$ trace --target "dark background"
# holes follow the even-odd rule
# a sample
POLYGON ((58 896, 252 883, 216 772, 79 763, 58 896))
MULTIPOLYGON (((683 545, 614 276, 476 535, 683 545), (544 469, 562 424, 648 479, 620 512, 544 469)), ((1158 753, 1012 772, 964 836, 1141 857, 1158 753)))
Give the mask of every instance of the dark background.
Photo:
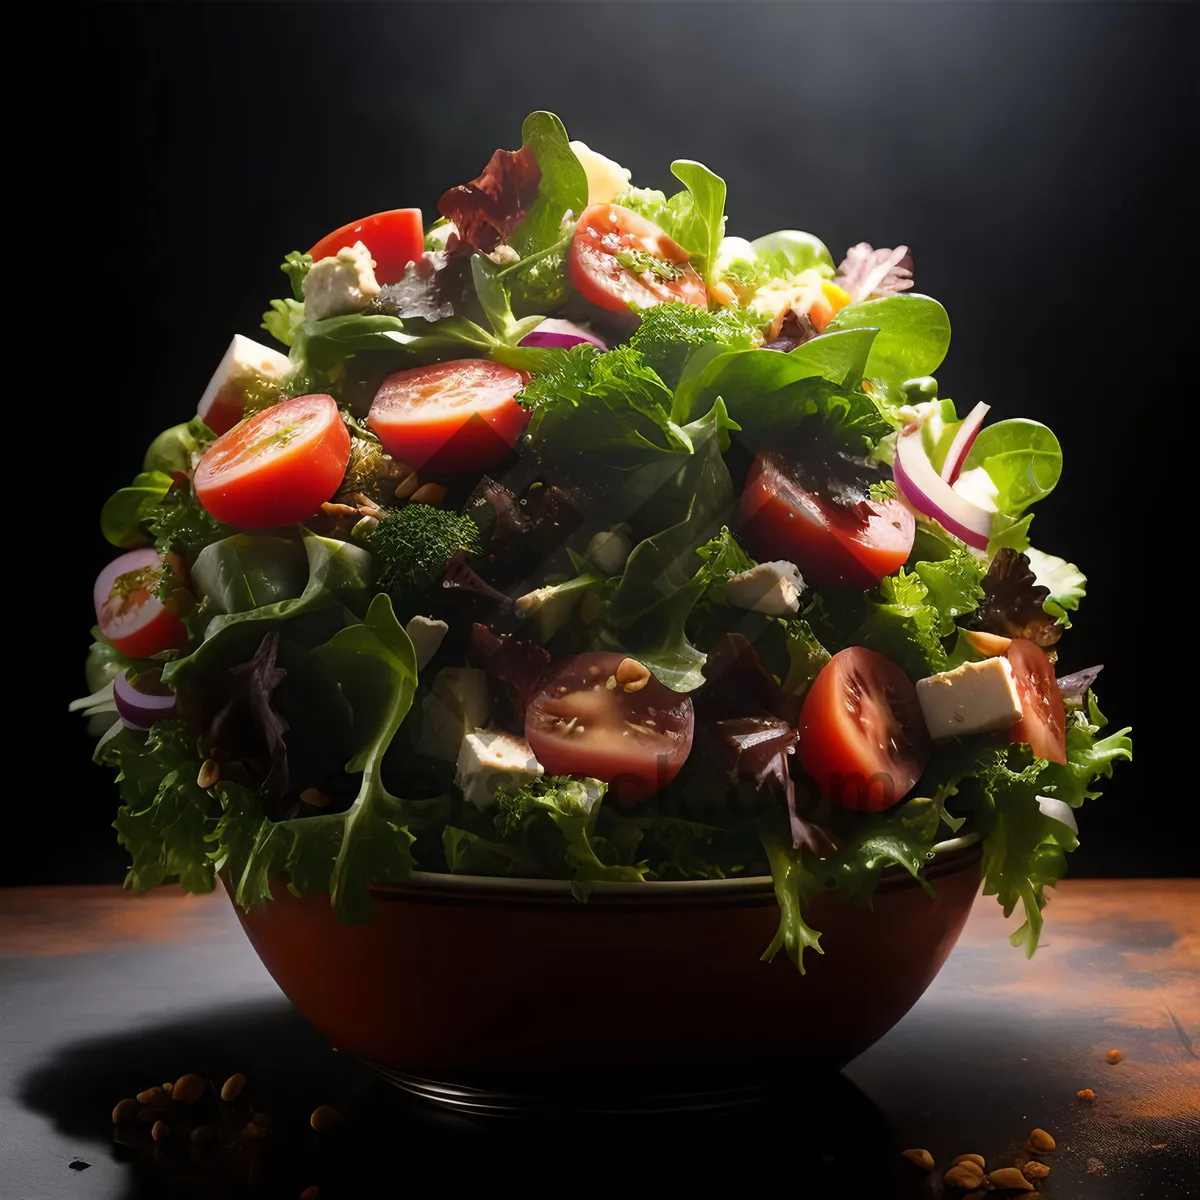
POLYGON ((1091 579, 1081 618, 1061 645, 1063 670, 1106 662, 1100 693, 1114 723, 1136 725, 1138 757, 1085 812, 1074 874, 1188 874, 1196 863, 1177 831, 1192 803, 1182 720, 1173 725, 1167 700, 1185 680, 1187 611, 1181 557, 1156 548, 1155 530, 1177 538, 1193 483, 1171 460, 1195 439, 1179 416, 1190 403, 1182 374, 1182 326, 1194 307, 1195 9, 1147 4, 401 4, 94 6, 80 21, 74 117, 54 129, 90 271, 90 381, 62 401, 85 435, 76 467, 88 510, 69 575, 53 572, 63 610, 48 697, 52 785, 18 812, 24 851, 4 864, 11 882, 119 880, 125 861, 110 829, 115 796, 66 700, 81 693, 93 577, 110 553, 89 516, 134 473, 153 434, 188 416, 233 332, 255 335, 267 299, 287 292, 278 261, 344 221, 384 208, 418 204, 430 216, 443 189, 473 177, 496 146, 517 147, 522 116, 538 107, 558 111, 573 136, 621 161, 642 185, 669 186, 671 158, 697 157, 729 180, 729 232, 752 237, 782 226, 813 230, 837 253, 856 240, 913 246, 917 289, 940 298, 951 314, 955 340, 939 376, 944 394, 1050 423, 1064 444, 1067 471, 1057 493, 1038 507, 1035 544, 1079 562, 1091 579))

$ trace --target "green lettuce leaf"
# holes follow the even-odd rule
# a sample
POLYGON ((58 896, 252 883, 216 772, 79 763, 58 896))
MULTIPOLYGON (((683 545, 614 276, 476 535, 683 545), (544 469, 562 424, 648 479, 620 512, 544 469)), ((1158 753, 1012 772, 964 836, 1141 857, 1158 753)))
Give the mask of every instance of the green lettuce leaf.
POLYGON ((725 181, 697 161, 680 159, 671 164, 672 173, 685 185, 685 190, 675 195, 667 202, 666 211, 659 223, 672 238, 689 251, 700 274, 710 280, 725 228, 724 208, 727 190, 725 181))
POLYGON ((1048 588, 1050 593, 1043 604, 1044 611, 1055 616, 1059 624, 1069 627, 1071 623, 1070 614, 1078 609, 1080 600, 1086 595, 1086 576, 1073 564, 1061 558, 1043 553, 1031 547, 1027 547, 1024 552, 1028 558, 1038 585, 1048 588))
POLYGON ((1000 513, 1010 517, 1019 517, 1029 505, 1049 494, 1059 482, 1062 470, 1062 450, 1057 438, 1049 428, 1038 422, 1026 419, 1011 419, 984 426, 979 433, 964 464, 964 471, 982 466, 997 489, 995 503, 1000 513))
POLYGON ((780 230, 754 239, 750 244, 756 256, 756 264, 759 268, 759 281, 796 276, 816 268, 826 277, 833 278, 835 267, 831 254, 821 240, 806 232, 795 230, 780 230))
POLYGON ((913 571, 926 589, 925 602, 937 610, 939 617, 938 633, 943 637, 954 634, 958 618, 976 609, 983 598, 982 580, 985 568, 978 558, 964 548, 957 548, 948 557, 931 561, 921 561, 914 564, 913 571))
POLYGON ((809 926, 804 919, 803 909, 812 898, 823 890, 823 882, 807 868, 804 858, 788 844, 774 834, 766 832, 762 839, 769 865, 780 915, 779 927, 773 939, 761 956, 763 961, 771 961, 782 949, 803 975, 806 971, 803 960, 804 950, 811 949, 820 954, 825 953, 820 944, 820 934, 809 926))
POLYGON ((901 294, 849 305, 841 310, 828 325, 825 336, 838 331, 876 329, 878 333, 872 344, 865 370, 866 376, 882 380, 899 402, 904 381, 915 377, 932 375, 944 359, 950 344, 950 326, 948 317, 942 305, 928 296, 908 292, 901 294))
POLYGON ((1040 792, 1062 800, 1074 808, 1083 804, 1085 800, 1098 798, 1100 792, 1090 789, 1097 779, 1111 778, 1115 765, 1119 760, 1132 760, 1132 743, 1128 727, 1102 738, 1098 736, 1108 723, 1098 708, 1094 692, 1088 692, 1087 711, 1077 710, 1068 713, 1066 737, 1066 765, 1047 763, 1038 781, 1040 792))
POLYGON ((510 236, 509 242, 523 257, 546 248, 561 240, 564 217, 568 211, 578 215, 587 205, 588 189, 586 172, 570 147, 567 133, 560 119, 552 113, 538 110, 527 117, 522 126, 522 144, 532 148, 541 172, 537 199, 510 236))
POLYGON ((149 531, 148 521, 174 482, 172 476, 161 471, 144 471, 136 476, 130 486, 118 490, 105 502, 100 516, 101 531, 106 540, 115 546, 127 549, 152 544, 154 540, 149 531))
POLYGON ((198 416, 189 421, 172 427, 157 436, 147 450, 143 460, 143 472, 162 472, 170 475, 191 470, 196 464, 206 448, 217 436, 198 416))
POLYGON ((760 341, 757 318, 746 310, 738 308, 725 308, 713 311, 680 302, 657 305, 643 313, 639 326, 630 338, 629 345, 641 355, 644 363, 670 387, 677 386, 690 356, 700 347, 748 350, 760 341))

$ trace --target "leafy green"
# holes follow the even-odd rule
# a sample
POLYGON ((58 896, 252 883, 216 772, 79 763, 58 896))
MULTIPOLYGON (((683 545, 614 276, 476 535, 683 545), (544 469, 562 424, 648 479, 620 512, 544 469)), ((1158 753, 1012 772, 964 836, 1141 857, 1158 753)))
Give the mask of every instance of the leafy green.
POLYGON ((240 533, 208 545, 197 556, 190 571, 196 593, 210 601, 210 611, 219 614, 243 613, 301 596, 308 581, 307 556, 301 538, 272 534, 240 533))
POLYGON ((508 291, 501 279, 501 273, 489 259, 478 254, 471 257, 472 275, 476 296, 492 329, 495 338, 506 345, 515 346, 520 340, 538 326, 544 318, 539 315, 528 316, 519 321, 513 315, 508 291))
POLYGON ((754 239, 750 244, 757 257, 761 280, 794 276, 815 268, 831 279, 835 270, 833 259, 824 243, 811 234, 796 230, 780 230, 754 239))
POLYGON ((641 355, 644 362, 670 387, 677 387, 688 357, 700 346, 718 346, 730 349, 748 349, 759 342, 757 318, 745 309, 730 307, 712 312, 694 305, 673 302, 648 309, 643 315, 639 326, 630 339, 629 345, 641 355))
POLYGON ((183 488, 172 488, 147 516, 146 524, 157 548, 164 554, 170 551, 179 553, 189 560, 207 545, 233 534, 233 528, 218 521, 202 506, 191 491, 183 488))
POLYGON ((146 451, 143 462, 143 472, 163 472, 169 475, 190 471, 196 464, 207 446, 216 439, 216 435, 198 416, 189 421, 172 427, 157 436, 146 451))
POLYGON ((1086 595, 1086 578, 1077 566, 1061 558, 1043 553, 1031 547, 1024 550, 1039 586, 1046 587, 1050 593, 1044 602, 1044 611, 1056 617, 1059 624, 1070 626, 1070 613, 1078 609, 1080 600, 1086 595))
POLYGON ((913 572, 920 579, 926 590, 925 603, 933 606, 939 613, 938 633, 944 637, 954 633, 957 619, 977 608, 984 595, 982 585, 984 566, 977 557, 964 548, 958 548, 948 557, 932 561, 921 561, 914 564, 913 572))
POLYGON ((586 172, 570 147, 566 131, 560 119, 552 113, 540 111, 528 115, 522 125, 522 144, 532 148, 541 172, 537 199, 507 240, 523 257, 548 247, 560 239, 563 221, 568 210, 578 215, 587 204, 588 189, 586 172))
POLYGON ((1038 422, 1025 419, 1011 419, 984 426, 979 433, 964 464, 966 470, 982 467, 997 488, 996 505, 1000 512, 1013 517, 1020 516, 1028 506, 1051 492, 1058 483, 1062 469, 1062 451, 1058 440, 1049 428, 1038 422))
POLYGON ((305 310, 303 302, 290 298, 270 300, 268 310, 262 314, 261 328, 269 333, 285 346, 290 347, 295 344, 305 321, 305 310))
POLYGON ((774 938, 762 955, 763 961, 771 961, 782 948, 801 973, 805 973, 803 958, 804 951, 809 948, 822 955, 824 951, 820 945, 820 934, 807 925, 803 916, 804 906, 824 888, 821 881, 807 869, 801 854, 793 851, 791 847, 773 833, 763 833, 763 844, 769 863, 780 913, 780 923, 774 938))
POLYGON ((667 203, 666 212, 659 223, 669 235, 693 255, 697 269, 706 280, 711 278, 725 226, 724 206, 727 192, 725 181, 701 164, 692 160, 680 159, 671 164, 672 173, 685 185, 686 190, 676 194, 667 203))
POLYGON ((100 524, 103 535, 111 544, 123 548, 132 548, 151 544, 153 540, 146 526, 150 516, 173 484, 172 476, 159 471, 145 471, 136 476, 131 486, 120 489, 107 500, 101 512, 100 524))
POLYGON ((303 302, 304 297, 303 284, 314 261, 312 254, 293 251, 286 255, 280 269, 287 277, 290 283, 294 300, 303 302))
POLYGON ((1066 765, 1048 763, 1038 780, 1039 791, 1062 800, 1073 807, 1079 807, 1085 800, 1098 798, 1099 792, 1089 789, 1097 779, 1111 777, 1116 761, 1133 759, 1129 727, 1102 738, 1098 736, 1108 723, 1098 708, 1094 692, 1088 692, 1087 713, 1077 709, 1068 714, 1066 737, 1066 765))
POLYGON ((93 640, 88 649, 85 662, 85 681, 90 692, 99 692, 115 679, 117 675, 124 673, 131 664, 131 660, 114 648, 98 627, 93 630, 93 640))
POLYGON ((389 509, 371 537, 370 546, 377 559, 377 586, 399 600, 425 592, 442 574, 451 558, 458 551, 478 552, 480 548, 480 530, 470 517, 427 505, 411 503, 402 508, 389 509))
POLYGON ((879 333, 873 342, 865 370, 867 376, 883 380, 890 388, 899 389, 903 382, 914 377, 931 375, 944 359, 950 343, 950 325, 945 309, 935 299, 919 294, 906 293, 849 305, 841 310, 827 326, 826 334, 855 329, 876 329, 879 333))
POLYGON ((786 620, 786 645, 788 656, 788 670, 782 681, 783 690, 791 695, 804 696, 820 671, 830 660, 831 654, 820 642, 808 621, 801 618, 786 620))

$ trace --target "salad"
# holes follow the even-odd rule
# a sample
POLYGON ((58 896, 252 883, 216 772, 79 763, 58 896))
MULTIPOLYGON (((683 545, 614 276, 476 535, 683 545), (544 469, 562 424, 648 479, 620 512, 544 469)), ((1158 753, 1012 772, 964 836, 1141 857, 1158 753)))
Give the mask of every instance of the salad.
POLYGON ((726 233, 726 182, 696 161, 673 162, 674 193, 632 185, 629 171, 569 137, 557 116, 537 111, 524 122, 519 150, 497 150, 477 177, 443 193, 431 224, 414 207, 379 213, 334 231, 282 263, 288 286, 262 319, 275 348, 237 335, 189 419, 164 431, 146 451, 142 471, 103 505, 100 527, 118 553, 97 579, 83 712, 98 737, 95 760, 116 769, 122 803, 114 825, 132 860, 127 886, 211 891, 218 873, 243 907, 270 900, 273 886, 326 894, 342 921, 371 918, 371 888, 424 872, 568 879, 581 902, 595 883, 773 877, 781 924, 764 957, 822 949, 804 915, 814 894, 833 889, 848 903, 868 903, 880 872, 898 866, 919 880, 937 845, 981 842, 985 890, 1026 918, 1012 940, 1035 950, 1047 895, 1077 843, 1075 812, 1131 750, 1128 731, 1108 732, 1093 689, 1100 669, 1070 660, 1070 628, 1086 588, 1077 566, 1031 544, 1033 507, 1056 487, 1063 462, 1056 436, 1039 422, 942 397, 934 377, 951 340, 944 307, 916 291, 909 249, 853 245, 839 261, 812 234, 786 229, 748 240, 726 233))

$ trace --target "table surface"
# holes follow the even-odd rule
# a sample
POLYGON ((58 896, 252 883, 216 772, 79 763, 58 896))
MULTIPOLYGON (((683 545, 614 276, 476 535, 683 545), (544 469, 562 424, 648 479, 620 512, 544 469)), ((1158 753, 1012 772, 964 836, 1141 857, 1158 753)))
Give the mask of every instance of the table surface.
POLYGON ((1055 1200, 1172 1200, 1200 1196, 1200 1012, 1200 881, 1068 881, 1054 893, 1042 947, 1031 962, 1006 943, 1007 924, 992 899, 978 899, 960 944, 934 985, 895 1030, 834 1079, 797 1077, 772 1104, 747 1112, 691 1119, 620 1121, 479 1120, 430 1110, 391 1088, 360 1063, 337 1054, 289 1006, 256 958, 223 894, 195 898, 167 889, 144 896, 95 887, 0 889, 0 1195, 15 1200, 177 1197, 292 1197, 317 1183, 322 1200, 389 1195, 416 1182, 463 1186, 475 1180, 533 1189, 680 1187, 686 1179, 773 1183, 784 1171, 801 1197, 935 1197, 942 1194, 941 1171, 924 1177, 899 1156, 905 1147, 929 1148, 943 1169, 957 1153, 982 1153, 991 1167, 1026 1161, 1020 1146, 1034 1126, 1048 1129, 1059 1141, 1039 1190, 1055 1200), (114 1131, 108 1116, 116 1100, 189 1070, 219 1082, 236 1070, 251 1078, 246 1097, 228 1113, 219 1147, 201 1152, 177 1136, 155 1146, 145 1124, 114 1131), (320 1102, 337 1106, 348 1123, 334 1134, 312 1135, 305 1117, 320 1102), (266 1141, 246 1142, 233 1135, 252 1110, 268 1113, 276 1130, 266 1141), (1105 1061, 1110 1047, 1124 1052, 1118 1066, 1105 1061), (1076 1099, 1082 1087, 1095 1090, 1091 1104, 1076 1099))

